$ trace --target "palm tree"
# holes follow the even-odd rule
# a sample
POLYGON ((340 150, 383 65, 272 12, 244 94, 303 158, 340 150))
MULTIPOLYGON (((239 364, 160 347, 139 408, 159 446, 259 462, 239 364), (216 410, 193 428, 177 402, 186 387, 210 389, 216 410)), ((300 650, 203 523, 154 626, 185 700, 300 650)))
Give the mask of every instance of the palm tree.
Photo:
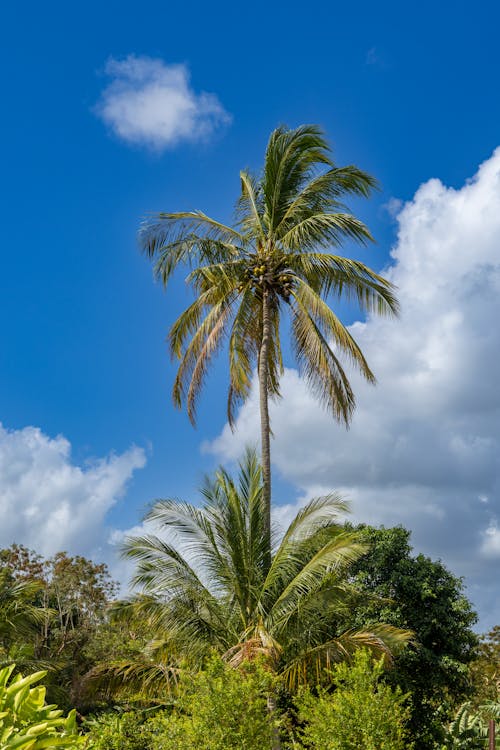
POLYGON ((16 578, 6 566, 0 569, 0 668, 15 663, 19 667, 25 669, 49 669, 54 667, 38 657, 36 645, 40 637, 40 631, 47 619, 53 615, 53 611, 43 608, 40 603, 43 584, 39 581, 27 578, 16 578))
MULTIPOLYGON (((348 577, 349 566, 368 550, 354 532, 348 531, 339 523, 339 515, 347 510, 347 504, 334 494, 312 500, 300 510, 280 539, 275 528, 272 535, 272 559, 269 567, 263 527, 266 521, 263 512, 264 497, 261 468, 254 453, 248 451, 241 464, 237 483, 221 467, 212 480, 208 477, 201 489, 205 505, 199 507, 174 500, 159 500, 148 513, 145 520, 161 529, 161 534, 132 537, 126 542, 125 554, 138 563, 134 583, 142 588, 143 593, 128 603, 135 614, 150 622, 154 632, 165 634, 169 650, 161 653, 174 655, 174 663, 162 671, 166 682, 173 680, 180 657, 187 655, 191 663, 199 666, 210 649, 216 649, 233 667, 260 655, 290 689, 312 678, 318 681, 333 662, 346 659, 359 647, 366 647, 390 659, 392 651, 404 645, 411 637, 411 633, 382 624, 365 629, 340 633, 335 632, 335 620, 357 597, 348 577)), ((147 677, 144 662, 134 665, 117 664, 114 677, 147 677)), ((159 664, 150 659, 151 675, 159 675, 159 664)))
POLYGON ((176 268, 185 263, 192 269, 187 279, 197 295, 195 301, 183 312, 170 329, 169 340, 172 355, 181 361, 173 389, 173 401, 179 408, 186 401, 190 421, 195 422, 196 402, 212 357, 229 338, 229 371, 228 420, 233 427, 236 407, 250 395, 253 369, 257 367, 260 395, 261 441, 265 512, 264 532, 269 556, 271 529, 271 479, 269 397, 278 397, 283 364, 280 331, 282 314, 287 311, 291 318, 292 344, 300 370, 324 406, 348 426, 355 404, 354 395, 338 354, 344 355, 370 383, 376 380, 355 340, 327 303, 341 296, 354 297, 364 311, 385 314, 398 312, 392 284, 362 263, 326 251, 347 239, 363 243, 373 240, 366 226, 351 214, 341 201, 347 195, 367 197, 377 182, 355 166, 335 167, 321 129, 311 124, 291 130, 281 126, 270 135, 262 174, 256 178, 247 171, 241 171, 241 194, 238 201, 234 228, 215 220, 200 211, 161 213, 146 221, 140 232, 140 245, 155 262, 155 272, 165 287, 176 268))

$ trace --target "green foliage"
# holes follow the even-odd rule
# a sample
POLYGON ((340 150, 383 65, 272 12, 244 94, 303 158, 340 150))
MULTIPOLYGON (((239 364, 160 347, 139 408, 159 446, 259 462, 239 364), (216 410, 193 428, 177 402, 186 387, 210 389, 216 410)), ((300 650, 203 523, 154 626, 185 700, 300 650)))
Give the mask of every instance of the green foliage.
POLYGON ((45 672, 38 672, 23 678, 19 673, 12 677, 15 667, 11 665, 0 670, 0 748, 7 750, 39 750, 58 747, 75 748, 82 742, 77 734, 76 721, 76 714, 74 710, 66 717, 53 705, 45 705, 45 687, 30 687, 44 677, 45 672))
MULTIPOLYGON (((470 701, 461 706, 447 728, 444 743, 441 750, 484 750, 488 736, 489 720, 493 719, 498 722, 500 718, 500 703, 490 702, 474 708, 470 701)), ((500 748, 500 736, 496 736, 496 748, 500 748)))
POLYGON ((309 689, 298 697, 299 718, 305 725, 301 733, 305 746, 313 750, 379 750, 410 750, 413 746, 409 740, 406 725, 410 714, 406 697, 398 687, 394 690, 380 680, 383 670, 382 660, 374 662, 367 651, 359 651, 355 656, 352 665, 338 664, 333 671, 333 682, 336 688, 332 694, 320 688, 315 695, 309 689))
POLYGON ((476 657, 471 665, 471 673, 474 692, 473 701, 476 705, 488 701, 493 701, 500 702, 500 626, 496 625, 486 636, 482 637, 476 653, 476 657))
POLYGON ((36 604, 41 590, 41 585, 38 581, 16 578, 8 567, 0 568, 0 662, 8 662, 11 653, 20 641, 35 641, 40 628, 44 620, 43 610, 36 604))
POLYGON ((368 554, 353 566, 354 581, 364 595, 345 620, 354 626, 382 620, 394 626, 411 629, 416 635, 415 641, 396 658, 394 667, 386 676, 391 685, 399 685, 404 692, 411 692, 412 698, 411 732, 420 750, 429 750, 442 740, 442 723, 450 718, 454 709, 466 698, 470 689, 469 664, 474 655, 477 639, 471 628, 477 618, 463 592, 462 580, 456 577, 439 561, 434 561, 422 555, 412 556, 409 542, 410 532, 400 527, 386 529, 360 526, 355 529, 370 546, 368 554))
POLYGON ((81 556, 71 557, 62 551, 48 560, 21 545, 14 545, 0 551, 0 659, 5 664, 16 661, 26 669, 49 669, 46 684, 50 699, 66 707, 77 705, 81 710, 86 708, 82 702, 81 688, 82 676, 98 661, 111 654, 123 651, 121 634, 109 628, 107 614, 108 602, 117 594, 117 586, 110 577, 106 565, 94 563, 81 556))
POLYGON ((176 750, 180 746, 187 750, 203 748, 207 750, 245 750, 270 747, 272 728, 267 715, 267 695, 273 685, 269 673, 255 664, 245 664, 243 671, 236 671, 217 659, 213 659, 206 669, 193 678, 185 680, 177 708, 172 717, 152 720, 154 726, 157 722, 162 731, 161 744, 162 750, 176 750))
POLYGON ((212 658, 204 671, 194 675, 186 674, 181 682, 175 709, 171 712, 162 711, 145 721, 140 712, 106 716, 93 723, 87 742, 87 750, 262 750, 270 746, 272 727, 267 714, 267 696, 272 688, 272 679, 269 673, 256 663, 248 664, 240 671, 233 670, 217 658, 212 658))
POLYGON ((140 712, 131 711, 120 713, 115 712, 102 714, 99 718, 86 722, 85 727, 89 731, 86 737, 85 750, 148 750, 153 748, 152 738, 153 734, 145 720, 144 715, 140 712))
MULTIPOLYGON (((254 453, 249 452, 241 464, 237 482, 223 468, 201 488, 205 504, 201 507, 173 500, 161 500, 154 505, 147 517, 159 527, 175 533, 178 543, 174 546, 154 535, 132 538, 127 543, 127 555, 138 562, 135 583, 143 586, 146 594, 131 602, 137 614, 149 620, 153 632, 167 639, 172 659, 182 657, 199 666, 210 649, 215 648, 233 666, 257 657, 265 658, 269 666, 292 690, 301 682, 320 679, 330 665, 346 658, 362 645, 385 655, 408 642, 411 633, 379 624, 341 631, 335 630, 335 616, 347 608, 355 593, 348 582, 349 569, 367 550, 355 533, 349 532, 339 523, 339 514, 346 510, 346 504, 334 495, 313 500, 301 509, 283 536, 274 538, 272 559, 269 567, 264 530, 265 519, 260 467, 254 453)), ((175 673, 166 663, 163 670, 164 680, 170 679, 175 673)))

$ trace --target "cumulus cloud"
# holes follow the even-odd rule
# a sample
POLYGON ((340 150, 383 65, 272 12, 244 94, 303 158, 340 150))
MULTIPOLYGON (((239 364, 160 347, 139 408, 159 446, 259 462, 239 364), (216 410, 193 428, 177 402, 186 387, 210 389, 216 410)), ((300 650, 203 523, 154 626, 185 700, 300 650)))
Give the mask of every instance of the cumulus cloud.
POLYGON ((110 81, 102 93, 96 112, 118 137, 131 144, 146 146, 158 151, 177 145, 180 141, 195 141, 207 139, 220 127, 230 122, 230 117, 214 94, 202 92, 197 93, 191 88, 188 68, 182 64, 166 64, 162 59, 131 55, 121 60, 110 58, 104 70, 110 81))
POLYGON ((93 460, 80 467, 71 460, 71 444, 62 436, 51 438, 35 427, 9 431, 0 424, 0 515, 2 522, 0 529, 0 546, 7 546, 14 542, 21 543, 44 555, 50 555, 60 550, 67 550, 73 554, 82 554, 97 559, 106 558, 107 547, 106 514, 123 494, 134 471, 143 467, 147 461, 142 448, 133 447, 122 454, 93 460))
POLYGON ((143 520, 142 522, 126 529, 113 529, 108 539, 114 554, 110 565, 114 578, 122 583, 122 590, 131 593, 141 589, 133 587, 133 577, 137 570, 136 561, 127 558, 120 554, 124 544, 131 539, 146 536, 156 536, 166 544, 173 546, 184 558, 189 564, 195 568, 200 579, 209 590, 213 582, 210 577, 210 572, 199 559, 192 544, 187 541, 184 535, 178 533, 173 528, 151 520, 143 520))
MULTIPOLYGON (((424 183, 397 215, 398 235, 387 274, 398 287, 403 312, 399 321, 373 318, 350 326, 379 381, 375 389, 351 373, 358 404, 350 431, 344 431, 318 406, 295 370, 287 370, 283 380, 283 400, 271 406, 274 467, 302 491, 303 498, 335 487, 351 498, 356 519, 389 525, 402 523, 412 530, 416 548, 446 561, 455 572, 466 577, 470 593, 481 612, 484 625, 500 621, 500 599, 490 595, 497 583, 500 534, 493 520, 500 512, 500 218, 500 148, 460 190, 449 188, 436 178, 424 183)), ((225 459, 238 457, 245 443, 258 441, 258 404, 255 392, 240 412, 234 436, 227 426, 207 448, 225 459)), ((293 504, 287 508, 290 515, 297 509, 293 504)))
POLYGON ((481 551, 485 557, 495 559, 495 558, 500 560, 500 530, 498 527, 496 519, 493 519, 483 533, 483 538, 481 547, 481 551))

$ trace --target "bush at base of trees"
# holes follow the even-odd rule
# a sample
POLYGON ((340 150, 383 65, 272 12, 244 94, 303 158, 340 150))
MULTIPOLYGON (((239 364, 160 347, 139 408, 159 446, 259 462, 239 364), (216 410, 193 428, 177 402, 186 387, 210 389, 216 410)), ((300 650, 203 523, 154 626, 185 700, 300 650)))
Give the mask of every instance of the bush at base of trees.
POLYGON ((131 713, 114 716, 106 715, 93 722, 87 741, 87 750, 262 750, 271 746, 272 727, 267 710, 267 696, 272 688, 272 676, 257 664, 248 664, 240 671, 227 666, 218 658, 214 657, 208 664, 207 669, 195 675, 184 675, 179 686, 179 696, 173 711, 160 711, 146 721, 137 714, 131 713))
MULTIPOLYGON (((157 712, 153 717, 145 720, 142 712, 106 715, 92 722, 86 745, 87 750, 265 750, 273 747, 273 721, 268 710, 268 698, 274 690, 274 678, 257 663, 248 663, 240 671, 229 667, 215 656, 204 671, 182 678, 174 710, 157 712)), ((379 679, 383 671, 382 661, 374 662, 368 652, 360 651, 355 657, 353 665, 339 664, 333 672, 334 692, 320 691, 316 694, 304 690, 296 702, 299 711, 300 735, 293 738, 282 732, 283 747, 305 748, 312 750, 409 750, 413 747, 407 736, 406 725, 409 714, 406 696, 398 689, 394 690, 379 679)))
POLYGON ((410 750, 413 746, 408 737, 406 727, 410 714, 406 695, 398 688, 394 689, 379 680, 383 671, 382 660, 374 662, 368 652, 362 650, 356 654, 352 666, 343 663, 336 666, 333 672, 333 681, 336 687, 332 694, 322 689, 315 695, 309 690, 303 692, 297 701, 300 721, 305 725, 301 733, 301 739, 310 750, 366 750, 410 750))

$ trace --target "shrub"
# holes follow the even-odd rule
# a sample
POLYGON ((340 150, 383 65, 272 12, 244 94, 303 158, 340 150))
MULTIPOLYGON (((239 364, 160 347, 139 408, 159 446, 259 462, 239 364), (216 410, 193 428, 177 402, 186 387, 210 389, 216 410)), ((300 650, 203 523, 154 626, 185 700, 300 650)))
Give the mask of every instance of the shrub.
POLYGON ((313 750, 381 750, 408 750, 413 746, 408 740, 405 726, 409 717, 407 698, 398 687, 395 691, 380 680, 383 669, 382 660, 374 662, 367 651, 359 651, 355 656, 352 666, 343 663, 336 666, 333 672, 334 693, 329 693, 321 688, 314 696, 310 690, 304 691, 297 700, 300 721, 305 724, 301 734, 304 744, 313 750))
POLYGON ((88 750, 265 750, 270 747, 272 730, 267 711, 266 697, 271 687, 271 676, 257 664, 247 664, 240 670, 233 669, 214 657, 208 664, 207 669, 194 675, 185 674, 180 681, 178 697, 173 711, 160 711, 144 722, 144 712, 105 715, 92 722, 87 745, 88 750))
POLYGON ((266 696, 271 687, 271 676, 256 664, 250 664, 238 671, 227 666, 219 658, 213 658, 206 670, 199 673, 193 678, 184 680, 177 708, 171 717, 159 716, 151 719, 150 724, 157 738, 155 747, 159 750, 223 750, 258 750, 271 747, 271 727, 267 712, 266 696))
POLYGON ((151 733, 148 729, 148 724, 144 719, 143 712, 130 711, 122 713, 107 713, 85 723, 90 730, 87 736, 86 750, 149 750, 153 747, 151 733))

